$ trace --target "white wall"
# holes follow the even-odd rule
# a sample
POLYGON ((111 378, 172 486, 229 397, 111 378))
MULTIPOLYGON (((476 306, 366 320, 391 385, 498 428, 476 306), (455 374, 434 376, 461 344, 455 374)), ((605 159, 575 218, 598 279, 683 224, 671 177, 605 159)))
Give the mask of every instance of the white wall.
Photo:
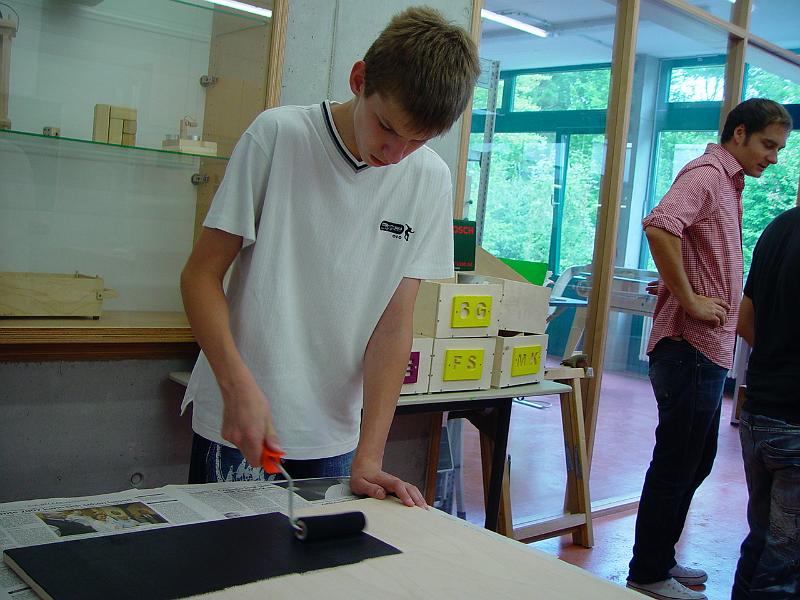
MULTIPOLYGON (((414 2, 403 0, 334 0, 326 2, 315 0, 290 0, 289 22, 285 51, 284 78, 281 98, 282 104, 313 104, 325 98, 344 101, 351 97, 348 80, 352 64, 362 58, 371 43, 394 15, 409 6, 423 4, 439 10, 448 19, 468 29, 471 18, 472 0, 421 0, 414 2)), ((442 157, 450 168, 455 185, 461 120, 447 134, 429 143, 442 157)))

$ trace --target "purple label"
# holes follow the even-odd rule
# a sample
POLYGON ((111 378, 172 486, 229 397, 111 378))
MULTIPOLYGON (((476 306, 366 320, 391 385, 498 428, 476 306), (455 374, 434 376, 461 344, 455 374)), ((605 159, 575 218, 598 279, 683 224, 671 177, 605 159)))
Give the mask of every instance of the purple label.
POLYGON ((403 384, 409 384, 416 383, 418 380, 419 363, 420 357, 420 352, 416 351, 411 353, 409 359, 403 384))

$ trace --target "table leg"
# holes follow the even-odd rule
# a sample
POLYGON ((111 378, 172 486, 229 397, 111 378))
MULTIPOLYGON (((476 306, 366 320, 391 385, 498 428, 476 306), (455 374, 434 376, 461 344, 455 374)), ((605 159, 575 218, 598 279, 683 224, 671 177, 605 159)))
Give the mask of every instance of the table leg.
POLYGON ((591 503, 589 491, 589 477, 585 430, 581 394, 580 378, 570 379, 562 382, 572 386, 572 391, 560 394, 567 468, 567 485, 564 508, 567 513, 586 515, 586 523, 573 532, 573 542, 584 547, 593 547, 593 532, 591 516, 591 503))
POLYGON ((425 486, 423 493, 426 502, 429 506, 433 506, 435 498, 440 450, 442 419, 443 413, 438 412, 430 415, 430 422, 428 460, 426 467, 425 486))
POLYGON ((587 308, 579 305, 575 310, 574 316, 568 336, 564 352, 564 358, 568 358, 573 355, 584 333, 587 316, 587 308))
POLYGON ((511 398, 498 399, 498 404, 495 408, 484 411, 480 415, 474 414, 467 417, 477 427, 481 434, 482 455, 488 459, 483 461, 484 469, 484 482, 488 481, 488 486, 485 486, 485 503, 486 509, 485 528, 497 532, 502 491, 502 486, 507 454, 507 445, 512 402, 511 398), (489 456, 491 461, 488 476, 486 468, 489 456))

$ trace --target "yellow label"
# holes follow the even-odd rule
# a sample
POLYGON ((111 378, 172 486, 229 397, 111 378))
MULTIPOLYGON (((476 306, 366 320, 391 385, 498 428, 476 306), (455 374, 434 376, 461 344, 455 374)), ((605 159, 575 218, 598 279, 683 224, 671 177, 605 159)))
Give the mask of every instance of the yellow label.
POLYGON ((453 297, 451 324, 451 328, 464 328, 487 327, 491 324, 492 295, 461 295, 453 297))
POLYGON ((445 362, 443 372, 443 381, 451 381, 480 380, 482 376, 484 353, 484 349, 448 349, 445 354, 445 362))
POLYGON ((513 348, 511 366, 511 376, 516 377, 535 374, 539 372, 541 361, 541 353, 542 349, 541 345, 534 345, 530 346, 520 346, 513 348))

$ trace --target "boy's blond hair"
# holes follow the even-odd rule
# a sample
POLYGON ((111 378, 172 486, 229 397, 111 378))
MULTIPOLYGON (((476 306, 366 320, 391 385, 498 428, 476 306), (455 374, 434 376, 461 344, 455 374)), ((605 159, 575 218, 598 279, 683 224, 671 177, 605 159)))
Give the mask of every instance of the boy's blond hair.
POLYGON ((377 92, 382 96, 388 96, 401 105, 408 115, 411 128, 434 136, 446 132, 464 111, 471 96, 475 81, 480 72, 476 46, 464 29, 446 21, 438 11, 428 7, 412 7, 396 15, 370 47, 364 58, 366 64, 365 93, 367 97, 377 92))

